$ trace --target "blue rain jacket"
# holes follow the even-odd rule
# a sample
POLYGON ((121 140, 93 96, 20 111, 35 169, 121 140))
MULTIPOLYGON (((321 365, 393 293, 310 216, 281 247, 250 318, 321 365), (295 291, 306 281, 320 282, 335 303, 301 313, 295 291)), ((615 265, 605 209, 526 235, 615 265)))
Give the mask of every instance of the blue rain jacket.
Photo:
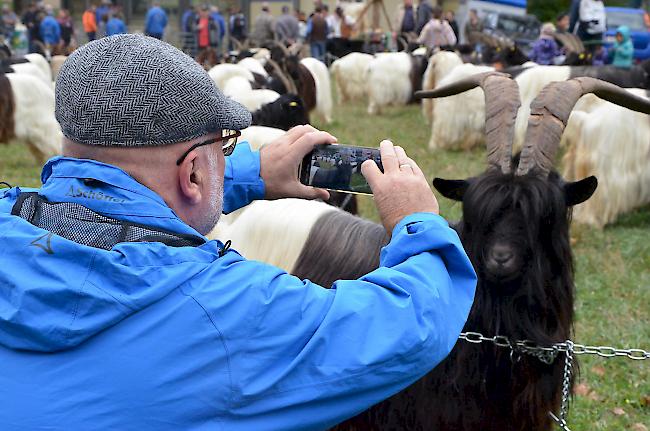
POLYGON ((45 43, 52 45, 58 44, 60 40, 60 26, 57 20, 52 16, 48 15, 41 21, 40 26, 40 33, 41 37, 45 43))
MULTIPOLYGON (((246 260, 232 249, 219 258, 222 242, 211 240, 198 247, 171 247, 158 243, 120 243, 108 251, 82 245, 46 232, 9 213, 21 189, 0 189, 0 429, 5 430, 261 430, 324 429, 403 389, 434 367, 453 348, 472 304, 476 276, 455 232, 438 215, 419 213, 407 217, 395 227, 390 243, 381 252, 381 267, 360 279, 338 281, 333 289, 326 289, 259 262, 246 260)), ((94 161, 60 157, 49 160, 43 169, 41 194, 51 201, 74 202, 111 217, 198 236, 159 197, 119 168, 94 161)), ((227 162, 225 185, 227 210, 232 210, 264 195, 264 185, 259 176, 259 155, 240 144, 227 162)))

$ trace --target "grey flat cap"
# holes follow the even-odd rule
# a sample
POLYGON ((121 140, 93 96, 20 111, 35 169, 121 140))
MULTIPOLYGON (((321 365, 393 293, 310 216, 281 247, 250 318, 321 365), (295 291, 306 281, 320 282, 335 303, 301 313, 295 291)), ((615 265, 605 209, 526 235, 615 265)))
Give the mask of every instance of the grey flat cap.
POLYGON ((56 83, 56 119, 61 125, 64 136, 75 142, 90 145, 117 146, 154 146, 186 141, 223 129, 242 130, 250 125, 251 115, 242 105, 225 97, 201 66, 188 56, 167 43, 142 35, 126 34, 108 37, 89 43, 74 52, 63 64, 56 83))

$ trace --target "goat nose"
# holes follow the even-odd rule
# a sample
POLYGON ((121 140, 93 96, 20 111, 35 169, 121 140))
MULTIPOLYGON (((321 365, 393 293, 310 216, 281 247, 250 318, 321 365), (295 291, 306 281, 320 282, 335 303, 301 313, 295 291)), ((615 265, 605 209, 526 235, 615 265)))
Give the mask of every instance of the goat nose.
POLYGON ((511 248, 503 245, 495 245, 492 250, 492 257, 496 262, 500 264, 504 264, 509 261, 513 258, 513 254, 511 248))

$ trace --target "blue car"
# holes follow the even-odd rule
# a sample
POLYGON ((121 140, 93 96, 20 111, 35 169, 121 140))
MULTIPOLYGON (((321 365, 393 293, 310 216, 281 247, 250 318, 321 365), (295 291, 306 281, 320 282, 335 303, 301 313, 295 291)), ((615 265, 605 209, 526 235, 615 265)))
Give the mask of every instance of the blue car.
POLYGON ((634 56, 635 60, 641 61, 650 58, 650 33, 645 24, 644 17, 645 11, 641 9, 614 7, 606 7, 607 23, 607 31, 605 35, 606 47, 612 46, 615 41, 616 30, 619 26, 624 25, 628 26, 635 50, 634 56))

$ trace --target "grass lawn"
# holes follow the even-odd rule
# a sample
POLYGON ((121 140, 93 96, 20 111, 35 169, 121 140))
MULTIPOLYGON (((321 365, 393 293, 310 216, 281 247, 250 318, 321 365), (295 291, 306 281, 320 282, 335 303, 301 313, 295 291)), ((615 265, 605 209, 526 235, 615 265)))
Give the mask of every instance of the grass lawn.
MULTIPOLYGON (((583 226, 574 226, 572 232, 576 262, 577 303, 576 342, 583 344, 650 349, 650 207, 646 207, 623 217, 615 224, 602 231, 583 226)), ((582 355, 579 394, 575 396, 569 416, 569 424, 572 430, 623 430, 646 431, 650 428, 650 361, 634 361, 623 358, 607 359, 582 355)), ((390 109, 380 117, 367 117, 364 104, 352 104, 335 108, 334 123, 324 128, 336 135, 341 143, 364 146, 377 146, 380 140, 387 138, 404 147, 409 155, 416 160, 428 177, 462 178, 480 173, 485 167, 484 151, 460 152, 441 151, 433 153, 426 147, 429 131, 422 119, 419 107, 413 106, 390 109)), ((27 149, 16 145, 8 146, 0 145, 0 179, 13 185, 40 186, 40 170, 27 149)), ((449 219, 457 219, 460 215, 460 205, 439 196, 442 215, 449 219)), ((360 196, 361 213, 367 218, 378 220, 371 197, 360 196)))

